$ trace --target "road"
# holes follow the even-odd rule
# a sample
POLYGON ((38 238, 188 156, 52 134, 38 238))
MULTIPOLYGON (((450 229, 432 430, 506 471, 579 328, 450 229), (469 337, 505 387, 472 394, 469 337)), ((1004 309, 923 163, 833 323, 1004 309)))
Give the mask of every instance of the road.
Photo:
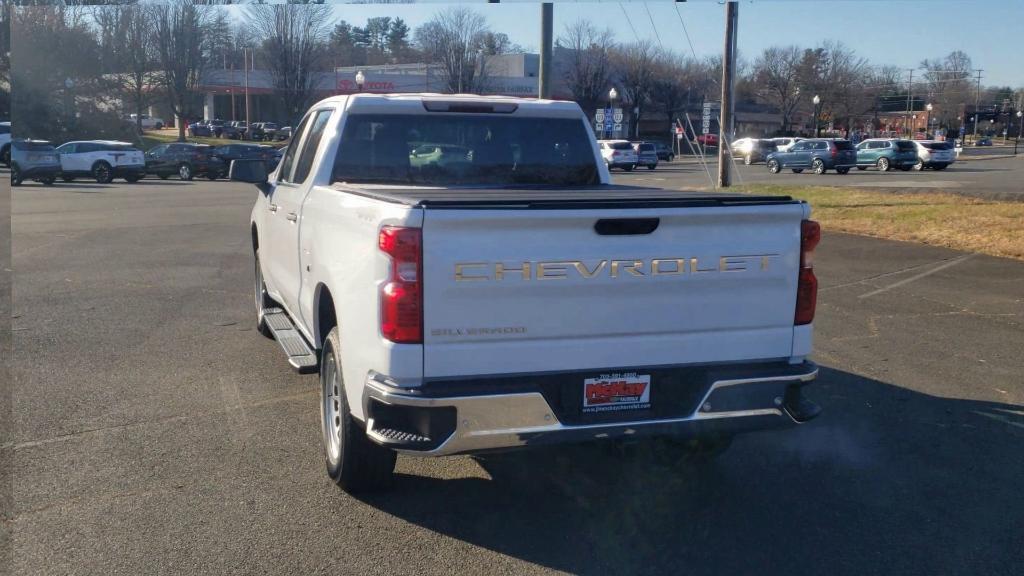
POLYGON ((659 467, 643 452, 624 459, 592 446, 560 448, 484 460, 399 458, 397 490, 357 500, 328 483, 321 466, 316 378, 292 373, 276 345, 253 330, 248 220, 255 189, 237 184, 146 180, 136 185, 27 185, 13 196, 14 329, 14 572, 18 574, 616 574, 741 574, 1019 574, 1024 558, 1024 491, 1019 489, 1024 472, 1024 263, 909 244, 835 234, 825 235, 816 260, 821 289, 815 339, 822 377, 809 394, 825 408, 822 417, 800 428, 741 437, 721 459, 704 466, 659 467))
MULTIPOLYGON (((809 173, 794 174, 789 169, 774 175, 769 173, 764 164, 746 166, 737 163, 733 183, 775 183, 785 185, 814 185, 862 187, 881 190, 941 191, 999 200, 1024 201, 1024 153, 1015 158, 974 159, 957 163, 943 171, 900 171, 880 172, 874 169, 861 171, 855 170, 845 176, 831 172, 819 177, 809 173)), ((702 164, 690 158, 670 163, 662 163, 653 171, 642 168, 629 173, 619 170, 612 171, 615 183, 671 188, 708 187, 712 183, 702 164)), ((717 178, 717 162, 708 166, 712 178, 717 178)))

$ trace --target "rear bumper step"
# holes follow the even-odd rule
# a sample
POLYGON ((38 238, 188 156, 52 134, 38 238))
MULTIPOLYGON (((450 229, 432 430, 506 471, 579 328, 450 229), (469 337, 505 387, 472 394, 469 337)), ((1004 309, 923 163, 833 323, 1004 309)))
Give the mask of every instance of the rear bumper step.
POLYGON ((310 373, 317 372, 319 368, 318 356, 295 327, 292 321, 281 308, 269 308, 264 311, 264 319, 273 334, 275 339, 287 355, 289 364, 300 373, 310 373))
MULTIPOLYGON (((736 433, 803 423, 817 416, 821 408, 801 395, 802 387, 817 377, 817 365, 807 362, 796 366, 711 367, 706 369, 681 367, 678 372, 689 377, 682 381, 664 376, 662 389, 652 388, 652 401, 656 401, 655 392, 675 405, 670 412, 620 413, 612 418, 598 417, 587 419, 573 413, 564 396, 558 396, 542 384, 532 387, 520 383, 496 385, 487 381, 464 383, 447 395, 438 395, 427 390, 403 389, 389 385, 384 377, 373 374, 367 381, 367 394, 364 401, 368 436, 378 443, 408 454, 435 456, 483 452, 538 444, 574 442, 646 435, 699 436, 707 434, 736 433), (695 394, 670 394, 670 388, 693 387, 695 394), (689 379, 692 374, 702 372, 708 377, 703 380, 689 379), (473 393, 472 388, 483 389, 485 393, 473 393)), ((554 377, 581 384, 578 388, 582 393, 582 382, 576 373, 536 376, 538 380, 554 377)))

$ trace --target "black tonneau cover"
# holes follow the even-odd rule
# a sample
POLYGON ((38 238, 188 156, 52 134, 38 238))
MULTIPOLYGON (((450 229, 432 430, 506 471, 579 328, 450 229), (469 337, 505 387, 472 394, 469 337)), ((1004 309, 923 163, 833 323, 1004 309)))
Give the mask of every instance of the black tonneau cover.
POLYGON ((675 190, 619 185, 600 185, 581 187, 554 187, 532 186, 510 188, 504 187, 440 188, 385 186, 362 186, 334 183, 335 189, 383 201, 419 207, 460 209, 491 208, 557 209, 562 208, 638 208, 651 206, 672 207, 784 204, 800 202, 788 196, 763 196, 675 190))

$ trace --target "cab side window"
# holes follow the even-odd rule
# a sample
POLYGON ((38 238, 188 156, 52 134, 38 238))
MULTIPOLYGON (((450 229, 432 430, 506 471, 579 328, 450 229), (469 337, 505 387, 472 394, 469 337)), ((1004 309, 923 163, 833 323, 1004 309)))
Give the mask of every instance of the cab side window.
POLYGON ((295 156, 305 134, 311 115, 307 115, 301 122, 293 134, 291 140, 284 157, 281 162, 281 166, 279 172, 279 182, 292 182, 291 176, 295 161, 295 156))
POLYGON ((302 151, 298 159, 293 177, 293 183, 303 183, 306 179, 310 171, 328 121, 332 114, 333 110, 328 109, 317 111, 315 116, 310 125, 309 135, 305 140, 302 151))

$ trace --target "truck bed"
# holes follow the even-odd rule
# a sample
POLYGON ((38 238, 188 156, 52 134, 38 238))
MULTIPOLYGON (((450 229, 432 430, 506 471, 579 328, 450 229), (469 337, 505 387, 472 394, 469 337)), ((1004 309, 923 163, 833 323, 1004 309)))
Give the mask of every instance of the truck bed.
POLYGON ((388 186, 381 185, 359 186, 335 183, 335 189, 387 202, 419 207, 438 208, 513 208, 536 209, 585 208, 640 208, 648 206, 667 207, 717 207, 735 205, 749 206, 800 203, 789 196, 765 196, 701 192, 620 185, 598 185, 583 187, 549 187, 543 186, 511 187, 447 187, 443 188, 388 186))

